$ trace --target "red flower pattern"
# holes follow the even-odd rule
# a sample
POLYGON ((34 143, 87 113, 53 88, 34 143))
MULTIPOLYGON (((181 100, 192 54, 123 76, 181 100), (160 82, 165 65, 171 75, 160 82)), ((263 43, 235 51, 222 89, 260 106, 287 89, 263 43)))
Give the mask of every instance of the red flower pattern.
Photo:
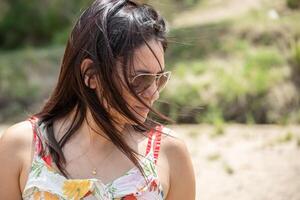
POLYGON ((157 181, 155 179, 151 181, 153 182, 150 183, 150 191, 154 191, 157 190, 158 186, 157 181))
POLYGON ((137 200, 137 198, 133 195, 135 194, 131 194, 129 195, 124 196, 126 197, 122 197, 122 200, 137 200))

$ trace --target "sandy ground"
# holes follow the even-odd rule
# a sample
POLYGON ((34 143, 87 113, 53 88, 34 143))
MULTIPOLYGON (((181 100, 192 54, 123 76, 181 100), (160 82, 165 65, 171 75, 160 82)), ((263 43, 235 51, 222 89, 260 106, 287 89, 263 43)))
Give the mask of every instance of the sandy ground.
POLYGON ((180 137, 185 140, 193 159, 197 181, 197 200, 283 200, 300 200, 300 126, 289 126, 285 127, 275 126, 255 126, 233 125, 224 127, 224 134, 217 136, 215 135, 216 129, 210 126, 197 126, 177 126, 173 127, 180 137))
MULTIPOLYGON (((216 130, 213 126, 199 125, 182 125, 170 127, 176 132, 177 136, 185 140, 191 155, 196 175, 197 186, 197 200, 300 200, 300 126, 258 126, 230 125, 223 127, 224 133, 216 135, 216 130)), ((6 126, 2 125, 0 128, 0 135, 6 126)))

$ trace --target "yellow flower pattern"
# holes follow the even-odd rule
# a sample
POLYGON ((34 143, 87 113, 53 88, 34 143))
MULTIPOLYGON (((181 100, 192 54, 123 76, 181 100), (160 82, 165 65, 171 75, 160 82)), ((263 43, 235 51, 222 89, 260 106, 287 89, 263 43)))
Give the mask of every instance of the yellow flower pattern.
POLYGON ((40 199, 49 200, 59 200, 58 196, 49 192, 45 191, 44 192, 40 191, 36 191, 35 193, 34 191, 33 198, 35 200, 42 200, 40 199), (42 198, 42 194, 43 196, 45 198, 42 198))
POLYGON ((65 196, 69 199, 78 200, 85 196, 89 191, 91 186, 91 184, 90 180, 66 180, 63 185, 63 192, 65 196))
POLYGON ((35 192, 33 195, 33 199, 36 200, 40 200, 41 198, 41 192, 39 191, 35 192))
POLYGON ((59 198, 55 195, 46 191, 45 193, 44 191, 44 199, 47 200, 59 200, 59 198))

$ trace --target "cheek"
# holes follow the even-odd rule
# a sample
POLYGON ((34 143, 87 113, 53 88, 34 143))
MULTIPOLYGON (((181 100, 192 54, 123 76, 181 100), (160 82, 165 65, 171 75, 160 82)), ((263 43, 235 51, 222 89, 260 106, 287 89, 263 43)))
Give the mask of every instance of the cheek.
POLYGON ((124 93, 123 92, 123 97, 125 101, 126 101, 128 105, 133 106, 137 105, 139 101, 138 99, 137 99, 131 94, 127 91, 124 93))

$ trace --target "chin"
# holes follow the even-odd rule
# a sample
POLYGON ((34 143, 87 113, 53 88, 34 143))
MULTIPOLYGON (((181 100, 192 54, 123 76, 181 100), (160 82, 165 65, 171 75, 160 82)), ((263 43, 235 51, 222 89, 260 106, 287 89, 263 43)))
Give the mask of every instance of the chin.
MULTIPOLYGON (((146 120, 149 113, 149 111, 145 112, 146 111, 142 112, 139 112, 139 115, 137 112, 139 111, 133 111, 134 116, 142 123, 144 123, 146 120)), ((122 121, 127 124, 136 125, 138 124, 133 121, 127 118, 127 117, 125 118, 121 117, 123 118, 119 120, 122 121)))
MULTIPOLYGON (((145 116, 136 116, 138 120, 142 123, 144 123, 146 121, 147 117, 148 116, 143 117, 145 116)), ((136 125, 138 125, 134 122, 133 122, 130 124, 136 125)))
MULTIPOLYGON (((142 123, 144 123, 146 121, 148 114, 147 115, 143 115, 139 116, 141 115, 136 115, 137 119, 142 123)), ((136 125, 138 124, 133 121, 128 120, 127 123, 131 124, 132 125, 136 125)))
POLYGON ((146 121, 147 117, 148 116, 144 117, 140 117, 139 120, 143 123, 146 121))

